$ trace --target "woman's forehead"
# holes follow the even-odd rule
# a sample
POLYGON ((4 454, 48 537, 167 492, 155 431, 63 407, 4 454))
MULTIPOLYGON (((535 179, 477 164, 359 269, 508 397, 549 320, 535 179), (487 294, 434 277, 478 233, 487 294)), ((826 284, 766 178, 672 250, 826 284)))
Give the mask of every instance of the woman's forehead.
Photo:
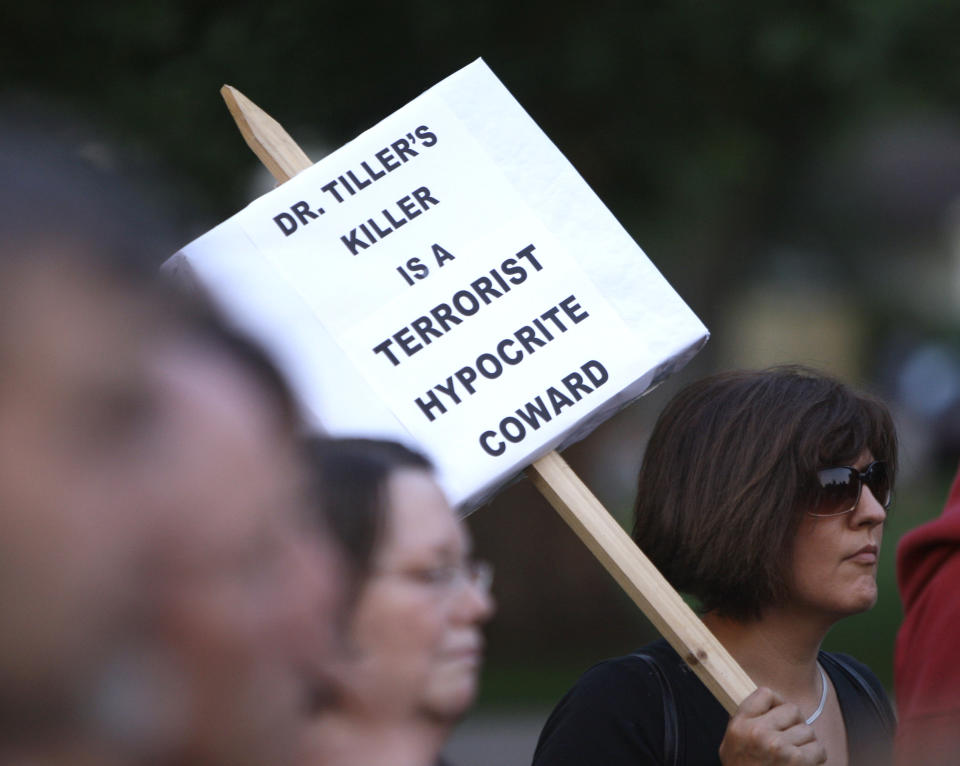
POLYGON ((462 554, 468 545, 465 530, 455 515, 439 487, 428 472, 418 469, 402 469, 393 473, 388 481, 389 500, 383 549, 384 556, 428 555, 434 552, 441 554, 451 553, 462 554))

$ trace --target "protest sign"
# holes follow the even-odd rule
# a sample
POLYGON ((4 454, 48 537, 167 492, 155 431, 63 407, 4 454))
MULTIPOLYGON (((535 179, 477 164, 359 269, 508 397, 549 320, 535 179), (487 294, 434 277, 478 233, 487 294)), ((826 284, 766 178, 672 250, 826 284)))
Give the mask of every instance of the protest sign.
MULTIPOLYGON (((730 713, 757 687, 627 535, 556 451, 549 451, 528 467, 531 479, 558 512, 730 713)), ((283 302, 285 289, 270 279, 276 275, 256 261, 232 267, 219 262, 212 249, 207 253, 215 265, 211 272, 222 281, 214 287, 226 304, 239 311, 238 320, 250 319, 242 311, 267 308, 266 314, 256 314, 248 324, 252 331, 262 333, 268 342, 278 343, 276 332, 292 337, 313 331, 299 301, 283 302), (262 305, 251 305, 251 289, 265 301, 262 305)), ((280 125, 233 88, 226 86, 221 91, 248 144, 281 184, 311 166, 310 160, 285 132, 280 125)), ((170 260, 172 269, 193 269, 182 252, 170 260)), ((303 206, 290 208, 294 215, 311 219, 303 206)), ((281 215, 280 220, 290 229, 291 221, 281 215)), ((365 413, 357 412, 352 415, 358 423, 365 413)), ((230 245, 228 232, 220 244, 230 245)), ((285 350, 296 353, 295 343, 285 350)))
POLYGON ((239 321, 274 350, 318 426, 331 433, 392 438, 419 446, 437 463, 439 479, 453 502, 467 511, 537 458, 582 437, 610 415, 686 362, 706 340, 707 331, 604 205, 481 60, 438 84, 369 130, 184 248, 179 255, 239 321))

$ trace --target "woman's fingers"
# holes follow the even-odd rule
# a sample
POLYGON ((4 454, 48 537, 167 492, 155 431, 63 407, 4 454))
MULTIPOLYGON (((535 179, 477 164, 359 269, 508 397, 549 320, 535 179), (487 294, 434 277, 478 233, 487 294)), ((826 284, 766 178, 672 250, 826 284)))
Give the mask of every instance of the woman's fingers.
POLYGON ((811 764, 817 766, 821 765, 827 762, 827 753, 825 747, 819 741, 813 741, 802 746, 798 749, 802 756, 802 760, 797 762, 801 764, 811 764))
POLYGON ((782 732, 784 741, 790 745, 798 747, 817 741, 815 732, 813 728, 805 723, 800 723, 782 732))
POLYGON ((826 761, 826 751, 818 740, 812 727, 806 724, 802 715, 795 705, 784 702, 781 697, 771 690, 761 687, 745 699, 729 724, 719 751, 721 762, 726 766, 816 766, 826 761))
POLYGON ((737 716, 756 717, 764 714, 776 706, 784 704, 784 700, 774 691, 766 687, 758 687, 755 691, 748 696, 741 704, 736 714, 737 716))
POLYGON ((764 723, 764 725, 777 730, 786 730, 797 725, 806 725, 804 717, 797 706, 791 703, 782 703, 769 710, 758 718, 764 723))

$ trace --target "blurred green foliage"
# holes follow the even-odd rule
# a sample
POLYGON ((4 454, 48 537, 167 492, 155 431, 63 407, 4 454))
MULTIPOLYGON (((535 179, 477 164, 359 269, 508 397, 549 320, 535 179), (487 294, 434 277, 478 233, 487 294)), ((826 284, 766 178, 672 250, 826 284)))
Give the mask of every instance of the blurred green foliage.
POLYGON ((219 220, 246 203, 245 179, 253 164, 216 93, 222 82, 233 84, 278 118, 302 142, 314 138, 336 147, 473 58, 482 55, 629 228, 656 253, 658 263, 708 307, 714 288, 748 272, 762 242, 790 222, 798 183, 824 142, 892 112, 960 109, 959 5, 941 0, 817 2, 674 2, 559 4, 547 1, 463 3, 410 0, 404 3, 291 1, 214 3, 202 0, 93 0, 83 3, 3 3, 4 44, 0 50, 0 86, 50 95, 99 121, 105 131, 137 145, 177 171, 190 204, 219 220))

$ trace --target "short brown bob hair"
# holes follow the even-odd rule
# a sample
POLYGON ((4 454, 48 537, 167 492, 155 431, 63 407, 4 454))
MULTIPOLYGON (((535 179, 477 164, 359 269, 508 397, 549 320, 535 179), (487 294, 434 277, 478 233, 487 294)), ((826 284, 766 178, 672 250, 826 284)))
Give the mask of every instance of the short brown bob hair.
POLYGON ((675 588, 699 599, 701 609, 744 621, 759 617, 766 608, 787 600, 793 544, 802 514, 815 506, 818 498, 817 471, 825 467, 852 464, 865 449, 888 464, 892 486, 897 466, 897 440, 891 415, 885 404, 813 369, 797 366, 787 366, 758 371, 733 371, 710 376, 683 389, 665 406, 651 435, 639 474, 633 538, 675 588))

